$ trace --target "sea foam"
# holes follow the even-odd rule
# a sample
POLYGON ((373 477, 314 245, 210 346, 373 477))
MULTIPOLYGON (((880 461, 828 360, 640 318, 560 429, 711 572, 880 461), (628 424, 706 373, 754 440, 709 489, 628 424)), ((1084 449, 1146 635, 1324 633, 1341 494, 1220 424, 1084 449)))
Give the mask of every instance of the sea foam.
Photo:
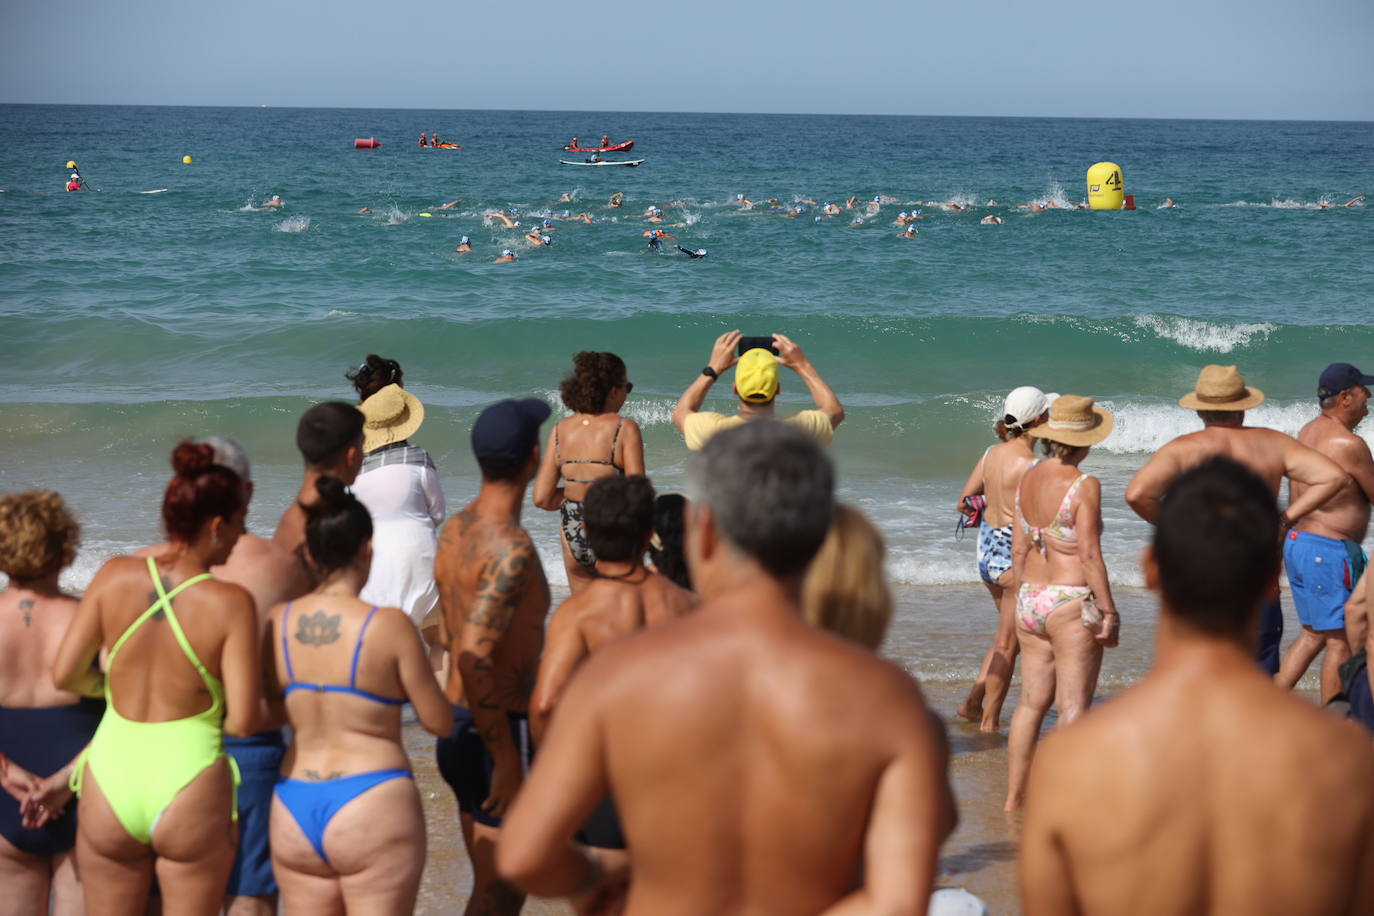
POLYGON ((1229 353, 1236 349, 1249 347, 1256 338, 1263 343, 1278 326, 1267 322, 1230 324, 1210 322, 1174 316, 1148 314, 1139 316, 1134 319, 1137 326, 1189 349, 1201 352, 1229 353))

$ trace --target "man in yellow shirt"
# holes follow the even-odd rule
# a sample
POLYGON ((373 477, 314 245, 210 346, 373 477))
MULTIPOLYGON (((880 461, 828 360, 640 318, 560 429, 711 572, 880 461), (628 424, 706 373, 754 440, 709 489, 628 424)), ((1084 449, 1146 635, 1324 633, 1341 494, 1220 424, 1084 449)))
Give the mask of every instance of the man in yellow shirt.
POLYGON ((772 334, 774 352, 762 347, 750 349, 740 356, 737 352, 742 332, 735 330, 721 335, 715 342, 708 365, 681 397, 673 412, 673 422, 683 433, 687 448, 699 451, 714 433, 760 418, 775 418, 774 401, 780 387, 778 365, 796 371, 807 387, 817 407, 782 419, 814 436, 823 445, 833 440, 834 429, 844 420, 844 409, 833 391, 809 361, 799 346, 782 334, 772 334), (730 416, 700 409, 708 392, 721 373, 737 365, 734 390, 740 401, 738 415, 730 416))

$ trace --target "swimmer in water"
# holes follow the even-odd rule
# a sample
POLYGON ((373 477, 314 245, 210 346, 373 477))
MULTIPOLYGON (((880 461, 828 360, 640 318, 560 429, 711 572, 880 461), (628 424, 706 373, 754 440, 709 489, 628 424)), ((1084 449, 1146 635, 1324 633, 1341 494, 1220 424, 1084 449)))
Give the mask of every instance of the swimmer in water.
POLYGON ((510 249, 503 249, 501 255, 491 263, 502 263, 513 262, 517 259, 515 253, 510 249))
POLYGON ((564 192, 561 196, 557 202, 573 202, 573 195, 569 192, 564 192))
POLYGON ((695 259, 705 258, 707 255, 707 249, 698 249, 694 251, 679 245, 676 248, 681 252, 688 255, 690 258, 695 259))
POLYGON ((448 210, 461 203, 461 199, 457 199, 441 205, 434 209, 443 210, 448 210))
POLYGON ((980 225, 1000 225, 1004 224, 1004 220, 1001 217, 994 214, 988 214, 980 220, 980 225))
POLYGON ((506 228, 514 228, 519 225, 518 221, 514 220, 503 211, 486 212, 485 217, 492 219, 498 219, 502 220, 506 228))
POLYGON ((903 232, 898 233, 896 237, 903 238, 916 238, 918 234, 918 231, 914 225, 907 225, 903 232))
POLYGON ((455 248, 455 252, 469 252, 473 250, 469 237, 465 235, 460 238, 459 245, 455 248))
POLYGON ((986 206, 992 207, 993 206, 997 206, 997 202, 995 200, 989 199, 987 202, 986 206))
MULTIPOLYGON (((1345 208, 1352 207, 1355 203, 1365 200, 1363 195, 1352 199, 1338 206, 1345 208)), ((1316 208, 1323 210, 1336 208, 1337 205, 1324 201, 1319 201, 1316 208)), ((70 186, 68 189, 71 190, 70 186)))
POLYGON ((863 226, 865 224, 865 220, 861 217, 856 217, 848 224, 848 228, 854 228, 863 226))
POLYGON ((624 192, 615 192, 610 198, 607 205, 612 208, 619 208, 622 206, 624 197, 624 192))
POLYGON ((262 211, 281 208, 284 204, 284 203, 279 195, 273 195, 270 199, 261 206, 256 208, 257 210, 262 211))
POLYGON ((360 215, 369 214, 373 212, 371 208, 365 206, 356 212, 360 215))
POLYGON ((663 211, 657 207, 652 207, 648 213, 648 222, 662 223, 663 219, 663 211))
POLYGON ((736 196, 736 201, 740 206, 740 210, 752 210, 754 206, 754 202, 750 201, 743 193, 738 193, 736 196))
POLYGON ((77 191, 82 189, 84 182, 77 172, 73 172, 66 186, 66 191, 77 191))
POLYGON ((828 216, 838 215, 842 212, 839 206, 829 202, 826 202, 822 208, 822 213, 828 216))
POLYGON ((805 213, 805 207, 798 206, 788 209, 785 213, 781 214, 782 218, 794 219, 805 213))
POLYGON ((543 244, 543 239, 541 233, 541 227, 536 226, 529 231, 525 236, 526 240, 534 244, 543 244))
POLYGON ((1171 197, 1167 197, 1156 209, 1168 209, 1175 208, 1178 206, 1171 197))

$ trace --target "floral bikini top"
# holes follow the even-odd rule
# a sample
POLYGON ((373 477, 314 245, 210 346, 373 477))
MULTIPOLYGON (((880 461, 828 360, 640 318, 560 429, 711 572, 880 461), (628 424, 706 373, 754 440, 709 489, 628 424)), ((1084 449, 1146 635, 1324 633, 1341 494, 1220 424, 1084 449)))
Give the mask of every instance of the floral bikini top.
MULTIPOLYGON (((1015 499, 1016 513, 1020 516, 1023 530, 1042 554, 1046 553, 1044 538, 1049 537, 1071 544, 1077 543, 1077 539, 1071 507, 1073 499, 1082 483, 1089 475, 1081 473, 1067 490, 1051 522, 1043 526, 1033 526, 1027 522, 1021 508, 1021 486, 1024 482, 1024 474, 1017 488, 1015 499)), ((1041 462, 1037 460, 1032 466, 1041 462)))

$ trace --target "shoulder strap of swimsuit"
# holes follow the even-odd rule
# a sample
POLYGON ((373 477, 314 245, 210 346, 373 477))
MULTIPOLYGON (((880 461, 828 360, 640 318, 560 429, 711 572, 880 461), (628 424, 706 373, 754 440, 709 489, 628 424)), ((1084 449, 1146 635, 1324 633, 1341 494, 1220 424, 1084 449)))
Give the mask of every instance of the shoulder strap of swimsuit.
POLYGON ((282 620, 281 637, 282 649, 288 677, 288 684, 295 681, 291 660, 289 648, 288 634, 289 630, 289 618, 292 602, 288 601, 285 607, 282 620))
POLYGON ((618 470, 622 470, 616 463, 616 449, 619 433, 623 425, 624 418, 620 417, 614 432, 610 448, 610 458, 608 463, 618 470))
POLYGON ((153 557, 147 557, 147 564, 150 576, 159 598, 130 625, 116 642, 110 651, 107 667, 112 665, 119 650, 127 639, 148 619, 159 611, 163 611, 172 627, 174 635, 183 651, 209 687, 208 672, 191 646, 180 625, 170 601, 192 585, 213 578, 211 574, 207 572, 187 579, 168 592, 164 589, 153 557))
POLYGON ((1081 473, 1067 490, 1059 508, 1059 514, 1065 514, 1071 507, 1072 501, 1082 482, 1089 476, 1085 473, 1081 473))
POLYGON ((356 680, 361 651, 365 635, 372 620, 379 608, 374 605, 370 610, 361 628, 356 642, 352 660, 349 685, 351 689, 356 690, 356 680))

